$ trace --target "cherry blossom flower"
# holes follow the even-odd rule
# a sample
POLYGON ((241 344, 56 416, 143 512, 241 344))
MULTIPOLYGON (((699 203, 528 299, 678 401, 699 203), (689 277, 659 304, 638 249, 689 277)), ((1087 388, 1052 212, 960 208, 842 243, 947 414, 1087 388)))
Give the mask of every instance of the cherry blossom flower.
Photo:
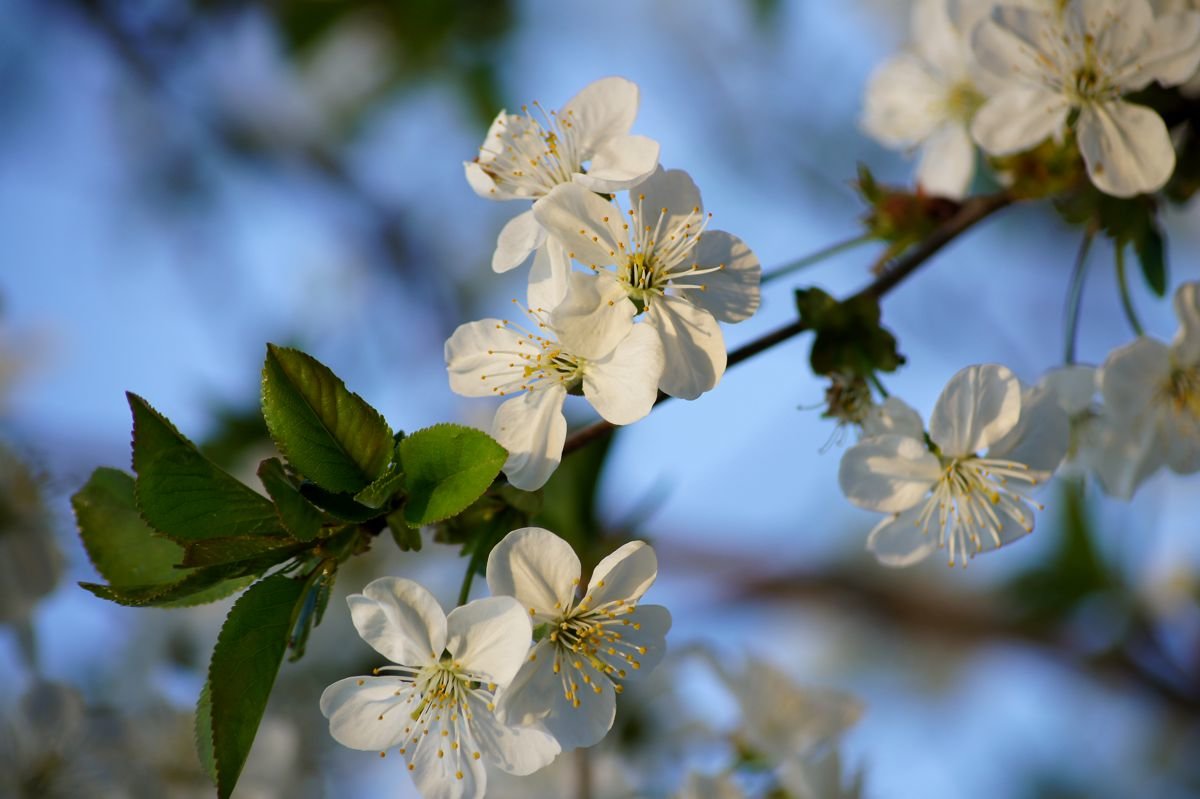
POLYGON ((1034 529, 1033 505, 1027 491, 1050 477, 1065 455, 1068 441, 1068 419, 1053 397, 1044 390, 1023 391, 1018 380, 1007 368, 995 364, 964 368, 952 378, 939 397, 930 420, 928 441, 906 431, 868 437, 844 454, 839 469, 839 485, 851 502, 867 509, 892 514, 872 530, 867 546, 884 565, 903 566, 920 561, 936 548, 948 548, 950 563, 1008 544, 1034 529))
POLYGON ((610 730, 615 717, 615 699, 625 681, 651 671, 662 657, 672 617, 664 607, 638 603, 657 575, 657 561, 653 549, 641 541, 628 542, 596 565, 586 591, 577 598, 582 565, 569 544, 546 529, 529 527, 510 532, 490 553, 486 570, 488 585, 494 595, 515 597, 532 621, 537 640, 520 671, 498 697, 497 716, 511 724, 541 723, 565 750, 595 744, 610 730))
MULTIPOLYGON (((703 213, 700 192, 686 171, 659 169, 630 193, 627 211, 577 184, 561 184, 534 205, 534 215, 566 251, 567 256, 614 278, 637 313, 646 312, 646 323, 661 336, 666 364, 658 387, 669 395, 692 400, 715 386, 726 368, 726 349, 718 321, 741 322, 758 309, 761 266, 756 256, 741 239, 723 231, 707 230, 708 217, 703 213)), ((550 283, 563 286, 566 265, 550 283)))
POLYGON ((1114 456, 1128 458, 1132 474, 1124 486, 1130 495, 1142 481, 1162 465, 1181 475, 1200 471, 1200 282, 1189 282, 1180 286, 1174 297, 1174 307, 1181 324, 1171 346, 1144 335, 1111 353, 1101 368, 1098 379, 1105 408, 1125 434, 1120 440, 1126 450, 1114 456))
POLYGON ((425 799, 483 799, 487 778, 485 763, 492 763, 508 773, 529 774, 550 763, 560 750, 553 737, 535 727, 509 727, 498 720, 494 712, 494 692, 516 674, 529 647, 530 621, 521 606, 508 596, 476 600, 446 614, 427 589, 410 580, 385 576, 368 584, 362 593, 348 596, 353 623, 365 641, 395 664, 375 669, 375 676, 346 678, 326 688, 319 703, 335 740, 349 748, 381 752, 396 748, 406 762, 416 787, 425 799))
POLYGON ((912 51, 898 55, 875 69, 868 84, 861 124, 866 133, 890 149, 919 148, 920 156, 915 179, 920 187, 931 194, 960 200, 967 192, 975 170, 975 146, 968 129, 974 114, 1001 82, 977 65, 970 44, 971 29, 991 10, 991 0, 919 0, 912 6, 911 29, 914 38, 912 51))
MULTIPOLYGON (((477 158, 464 164, 468 182, 480 197, 496 200, 537 200, 559 184, 575 182, 589 191, 608 193, 632 187, 652 173, 658 164, 659 144, 645 137, 629 134, 637 113, 640 95, 637 85, 621 77, 607 77, 589 84, 559 110, 546 112, 539 104, 521 109, 523 114, 509 114, 502 110, 491 125, 477 158)), ((545 232, 528 209, 511 220, 501 231, 492 262, 493 270, 503 273, 520 265, 545 242, 545 232)))
POLYGON ((1160 189, 1174 171, 1175 153, 1164 121, 1154 110, 1121 99, 1155 81, 1171 87, 1193 76, 1200 61, 1200 14, 1189 11, 1155 16, 1147 0, 1069 0, 1061 10, 1000 5, 975 30, 973 41, 978 61, 1009 84, 988 100, 975 116, 971 130, 977 142, 992 155, 1004 155, 1027 150, 1048 137, 1061 137, 1073 112, 1079 114, 1073 128, 1092 183, 1103 192, 1123 198, 1160 189))
POLYGON ((629 424, 644 417, 654 404, 663 363, 662 345, 653 330, 633 323, 633 307, 624 301, 624 293, 615 282, 579 273, 570 276, 571 295, 550 314, 540 310, 528 312, 534 326, 532 332, 508 320, 488 319, 461 325, 444 345, 451 389, 463 396, 513 396, 496 409, 491 434, 510 453, 503 470, 511 484, 526 491, 541 488, 560 462, 567 426, 562 410, 567 393, 582 393, 602 417, 614 424, 629 424))

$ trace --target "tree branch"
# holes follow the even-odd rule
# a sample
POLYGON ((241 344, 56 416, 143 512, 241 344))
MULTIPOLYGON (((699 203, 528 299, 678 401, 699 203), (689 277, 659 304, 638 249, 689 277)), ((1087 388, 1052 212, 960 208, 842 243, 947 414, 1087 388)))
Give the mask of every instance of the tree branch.
MULTIPOLYGON (((851 300, 867 297, 879 300, 894 288, 951 241, 977 223, 1014 202, 1014 198, 1006 192, 1002 192, 969 198, 960 205, 958 210, 917 247, 895 262, 873 281, 850 298, 851 300)), ((806 327, 802 321, 797 320, 730 351, 726 367, 732 367, 805 331, 806 327)), ((602 420, 574 432, 567 438, 563 450, 564 457, 593 441, 613 432, 615 425, 602 420)), ((655 405, 667 400, 670 396, 660 393, 655 405)))

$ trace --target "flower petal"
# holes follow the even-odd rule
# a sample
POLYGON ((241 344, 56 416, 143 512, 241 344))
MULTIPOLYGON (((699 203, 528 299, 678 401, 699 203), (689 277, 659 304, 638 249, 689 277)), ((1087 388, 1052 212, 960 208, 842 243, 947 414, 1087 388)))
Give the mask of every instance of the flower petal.
POLYGON ((747 319, 759 309, 760 301, 761 265, 758 258, 741 239, 724 231, 713 230, 702 233, 693 254, 695 265, 700 269, 720 266, 720 270, 688 279, 686 270, 682 273, 683 277, 672 282, 681 284, 685 282, 704 286, 701 290, 689 292, 688 297, 695 305, 711 313, 718 321, 734 323, 747 319))
POLYGON ((1014 461, 1028 466, 1032 476, 1040 482, 1049 478, 1062 462, 1068 451, 1070 434, 1070 422, 1066 412, 1061 407, 1055 394, 1045 387, 1036 387, 1023 392, 1018 423, 1005 436, 993 443, 988 452, 988 457, 1014 461))
POLYGON ((637 115, 639 100, 639 89, 636 84, 622 77, 613 76, 600 79, 587 85, 564 105, 558 115, 559 126, 568 126, 574 137, 574 145, 582 160, 590 160, 598 148, 611 138, 625 136, 631 128, 637 115))
POLYGON ((914 506, 924 497, 941 475, 942 468, 938 458, 928 451, 923 441, 902 435, 883 435, 865 439, 845 452, 840 462, 838 480, 843 494, 854 504, 869 510, 890 513, 899 512, 914 506))
POLYGON ((972 121, 970 131, 973 138, 988 153, 994 155, 1007 155, 1028 150, 1049 137, 1059 135, 1064 128, 1070 108, 1068 101, 1063 95, 1049 91, 1041 87, 1011 86, 989 99, 978 111, 972 121))
MULTIPOLYGON (((667 170, 660 166, 636 189, 637 201, 642 207, 642 219, 647 224, 654 225, 660 214, 665 211, 667 219, 663 223, 664 228, 668 226, 672 220, 678 220, 702 211, 703 205, 700 191, 692 178, 686 171, 679 169, 667 170)), ((636 201, 631 196, 631 203, 636 201)))
POLYGON ((586 594, 579 604, 581 608, 595 609, 611 602, 636 602, 652 585, 657 575, 657 557, 652 547, 641 541, 632 541, 623 545, 600 561, 594 569, 586 594))
POLYGON ((1103 415, 1088 427, 1088 461, 1104 493, 1121 500, 1129 500, 1143 482, 1155 473, 1165 460, 1165 454, 1159 438, 1156 420, 1152 417, 1118 420, 1103 415))
MULTIPOLYGON (((588 364, 583 380, 584 395, 600 415, 610 423, 619 425, 630 424, 641 419, 649 413, 658 395, 658 384, 665 365, 661 340, 657 331, 647 324, 637 324, 611 354, 588 364)), ((632 304, 623 299, 622 303, 632 308, 632 304)))
MULTIPOLYGON (((1144 54, 1151 52, 1149 37, 1155 16, 1147 0, 1072 0, 1064 10, 1063 16, 1066 32, 1074 49, 1080 53, 1089 42, 1093 58, 1117 76, 1125 72, 1124 65, 1140 60, 1144 54)), ((1119 84, 1126 90, 1142 88, 1149 79, 1139 85, 1119 84)))
POLYGON ((1166 465, 1172 471, 1178 474, 1190 474, 1200 471, 1200 422, 1186 410, 1180 410, 1171 405, 1168 412, 1164 414, 1161 422, 1162 428, 1160 432, 1166 465))
POLYGON ((473 721, 448 726, 456 734, 454 740, 458 748, 448 748, 445 738, 437 734, 436 726, 428 735, 418 735, 410 747, 410 775, 422 799, 483 799, 486 792, 487 775, 481 758, 477 761, 472 755, 483 748, 474 738, 479 726, 473 721))
POLYGON ((874 70, 869 79, 864 99, 864 110, 859 124, 868 135, 885 146, 895 150, 914 146, 928 138, 943 120, 943 115, 938 111, 945 98, 946 87, 921 58, 911 54, 902 54, 885 62, 874 70))
POLYGON ((536 250, 529 275, 527 298, 528 307, 532 310, 547 312, 559 305, 565 297, 568 289, 567 277, 571 270, 570 261, 563 246, 554 238, 549 238, 536 250))
POLYGON ((1149 108, 1120 101, 1085 106, 1081 111, 1076 127, 1076 137, 1093 184, 1102 191, 1115 197, 1128 197, 1156 191, 1165 185, 1175 168, 1175 151, 1165 124, 1157 112, 1149 108))
POLYGON ((660 143, 646 137, 630 135, 608 139, 593 154, 587 173, 577 173, 572 177, 575 182, 595 192, 610 193, 631 188, 646 179, 658 166, 660 143))
POLYGON ((1155 80, 1167 87, 1184 83, 1194 76, 1200 68, 1200 13, 1192 11, 1165 15, 1156 19, 1150 31, 1150 43, 1138 53, 1138 72, 1146 83, 1155 80))
POLYGON ((559 743, 545 730, 537 726, 509 726, 500 722, 485 702, 473 695, 468 703, 472 714, 472 731, 476 736, 481 750, 485 752, 489 761, 508 773, 520 776, 528 775, 550 764, 561 750, 559 743))
POLYGON ((996 4, 989 18, 978 24, 972 32, 972 48, 974 56, 981 66, 1012 85, 1023 83, 1039 83, 1043 75, 1059 73, 1064 53, 1058 45, 1063 34, 1063 26, 1057 16, 1055 9, 1011 4, 996 4))
POLYGON ((937 539, 935 534, 925 534, 917 523, 918 508, 913 508, 902 513, 894 515, 881 521, 869 534, 866 547, 882 565, 899 568, 913 565, 925 559, 937 548, 937 539))
POLYGON ((862 438, 867 438, 889 434, 893 434, 908 437, 919 441, 923 440, 925 433, 924 423, 917 411, 897 397, 893 396, 885 400, 882 404, 873 406, 868 412, 862 423, 862 438))
POLYGON ((522 490, 533 491, 544 485, 561 460, 567 425, 561 409, 567 393, 562 386, 549 386, 506 401, 498 408, 493 421, 491 434, 509 453, 503 469, 511 485, 522 490))
POLYGON ((1097 392, 1097 367, 1082 365, 1069 365, 1047 372, 1038 383, 1043 386, 1055 396, 1060 407, 1070 416, 1076 416, 1092 408, 1097 392))
POLYGON ((722 333, 716 320, 708 311, 698 308, 683 298, 668 295, 653 299, 648 310, 648 323, 656 329, 662 341, 665 365, 659 388, 669 395, 684 399, 694 399, 715 386, 725 371, 727 356, 722 333))
POLYGON ((577 555, 567 542, 550 531, 536 527, 526 527, 510 532, 492 550, 487 560, 486 577, 490 592, 494 595, 514 597, 532 616, 559 617, 574 604, 575 589, 581 574, 581 566, 577 555))
POLYGON ((930 195, 962 200, 969 188, 975 171, 975 146, 965 125, 960 122, 952 121, 940 125, 923 145, 916 174, 917 184, 930 195))
POLYGON ((567 291, 563 301, 550 312, 550 324, 566 350, 570 354, 590 360, 603 358, 610 355, 632 330, 636 308, 628 299, 624 289, 609 271, 593 274, 570 271, 567 275, 567 291))
POLYGON ((943 456, 954 457, 973 454, 985 450, 1011 430, 1018 422, 1021 409, 1021 389, 1019 381, 1005 366, 985 364, 964 368, 954 375, 943 390, 930 417, 929 431, 931 439, 941 448, 943 456))
POLYGON ((492 260, 493 271, 500 273, 506 272, 524 263, 532 252, 546 240, 546 232, 534 217, 532 210, 527 210, 510 220, 500 232, 492 260))
POLYGON ((405 726, 409 716, 403 706, 412 701, 414 690, 411 683, 406 683, 396 677, 381 677, 365 676, 342 679, 327 687, 320 698, 320 709, 330 723, 330 733, 337 742, 352 749, 367 751, 384 751, 400 745, 406 739, 405 726))
POLYGON ((1174 310, 1180 322, 1180 327, 1175 336, 1171 345, 1171 352, 1176 363, 1183 366, 1190 366, 1200 364, 1200 282, 1191 281, 1180 285, 1175 294, 1173 301, 1174 310))
POLYGON ((397 664, 415 666, 437 660, 445 649, 446 633, 446 617, 439 603, 427 589, 412 580, 395 577, 383 577, 373 581, 365 587, 362 594, 352 594, 347 597, 353 623, 360 636, 378 652, 397 664))
POLYGON ((625 679, 633 679, 647 675, 655 669, 664 657, 666 650, 665 638, 671 627, 672 621, 671 615, 667 608, 657 605, 643 605, 639 604, 632 613, 622 619, 629 624, 621 628, 621 643, 626 647, 631 647, 639 651, 632 656, 637 665, 625 670, 625 679))
POLYGON ((627 234, 621 226, 623 222, 618 208, 576 182, 558 185, 533 205, 533 213, 542 226, 567 250, 569 257, 596 268, 616 263, 619 253, 626 249, 627 234))
POLYGON ((508 596, 495 596, 476 600, 452 610, 447 619, 447 649, 463 669, 473 674, 487 677, 489 682, 503 685, 511 680, 523 662, 532 642, 532 628, 528 613, 515 598, 508 596))
POLYGON ((1170 351, 1166 345, 1154 339, 1143 336, 1111 352, 1099 371, 1098 382, 1106 412, 1119 420, 1135 419, 1152 413, 1160 389, 1169 378, 1171 367, 1170 351))
POLYGON ((508 365, 514 354, 528 348, 523 343, 523 337, 503 324, 500 319, 485 319, 460 325, 443 346, 451 390, 460 395, 471 397, 492 396, 513 381, 503 373, 511 371, 508 365))

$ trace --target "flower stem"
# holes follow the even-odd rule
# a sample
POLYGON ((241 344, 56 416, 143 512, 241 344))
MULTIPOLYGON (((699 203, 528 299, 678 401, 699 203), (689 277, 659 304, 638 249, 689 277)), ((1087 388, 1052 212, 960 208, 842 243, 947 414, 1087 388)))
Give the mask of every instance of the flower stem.
POLYGON ((835 243, 793 262, 764 273, 760 283, 764 284, 798 271, 870 241, 872 237, 870 233, 865 233, 855 237, 835 243))
POLYGON ((1125 264, 1124 245, 1118 242, 1114 247, 1116 272, 1122 307, 1129 324, 1136 335, 1140 336, 1144 334, 1144 329, 1138 317, 1130 295, 1126 273, 1125 264))
POLYGON ((1065 327, 1064 332, 1064 363, 1070 365, 1075 363, 1077 338, 1082 294, 1087 272, 1088 256, 1096 231, 1089 226, 1079 247, 1071 276, 1066 300, 1064 316, 1065 327))

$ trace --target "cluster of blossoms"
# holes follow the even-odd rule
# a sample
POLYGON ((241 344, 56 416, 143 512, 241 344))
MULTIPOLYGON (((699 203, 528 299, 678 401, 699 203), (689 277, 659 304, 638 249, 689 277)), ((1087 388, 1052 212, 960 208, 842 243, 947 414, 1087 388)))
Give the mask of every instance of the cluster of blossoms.
POLYGON ((1102 192, 1121 198, 1162 189, 1175 169, 1175 152, 1166 123, 1156 111, 1126 99, 1151 85, 1178 86, 1200 78, 1200 10, 1185 0, 916 0, 912 17, 913 51, 894 58, 877 69, 867 89, 863 127, 886 147, 921 149, 917 183, 931 193, 957 199, 966 194, 975 169, 975 144, 989 155, 1002 156, 1028 151, 1050 138, 1062 142, 1069 131, 1082 156, 1092 183, 1102 192))
POLYGON ((581 563, 568 544, 547 530, 531 527, 512 531, 491 551, 485 571, 492 597, 477 599, 446 614, 428 590, 411 580, 389 577, 373 581, 360 593, 348 597, 353 623, 364 640, 395 665, 379 667, 372 676, 345 678, 325 690, 319 703, 335 740, 350 748, 381 752, 395 749, 403 757, 419 792, 427 799, 481 799, 486 791, 488 763, 510 774, 528 775, 551 763, 560 752, 597 743, 614 724, 616 697, 626 681, 647 673, 661 660, 671 619, 665 607, 638 604, 658 574, 654 550, 639 540, 624 545, 597 564, 586 591, 579 595, 581 563))
POLYGON ((736 236, 709 227, 698 188, 686 172, 661 168, 657 143, 629 133, 638 107, 638 87, 624 78, 609 77, 590 84, 559 110, 547 112, 538 105, 518 115, 501 112, 491 127, 478 157, 465 165, 468 182, 481 197, 533 202, 502 229, 492 263, 496 272, 517 268, 533 254, 527 296, 527 326, 505 319, 486 319, 459 326, 444 347, 452 390, 462 395, 507 397, 496 413, 491 433, 510 452, 504 471, 511 485, 530 491, 542 487, 559 463, 567 432, 562 407, 568 394, 583 394, 604 420, 623 426, 647 415, 659 393, 692 400, 715 386, 726 368, 726 350, 719 322, 740 322, 758 310, 761 267, 753 252, 736 236))

